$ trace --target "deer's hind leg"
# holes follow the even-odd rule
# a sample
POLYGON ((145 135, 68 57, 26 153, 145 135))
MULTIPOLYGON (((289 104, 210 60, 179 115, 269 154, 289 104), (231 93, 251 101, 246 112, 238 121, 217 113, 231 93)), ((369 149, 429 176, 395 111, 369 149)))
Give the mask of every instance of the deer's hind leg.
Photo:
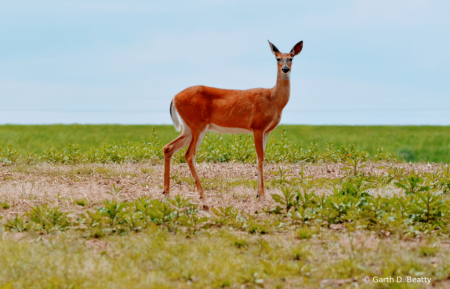
POLYGON ((168 196, 170 191, 170 169, 171 159, 174 154, 179 150, 184 147, 188 144, 192 137, 190 129, 185 126, 181 135, 174 140, 168 144, 164 146, 164 190, 163 194, 168 196))
POLYGON ((195 168, 195 158, 196 152, 198 149, 203 139, 207 132, 207 128, 203 128, 205 130, 192 132, 192 136, 189 147, 186 153, 185 158, 191 171, 191 173, 194 179, 196 187, 199 193, 200 197, 200 199, 204 199, 203 189, 202 187, 195 168))

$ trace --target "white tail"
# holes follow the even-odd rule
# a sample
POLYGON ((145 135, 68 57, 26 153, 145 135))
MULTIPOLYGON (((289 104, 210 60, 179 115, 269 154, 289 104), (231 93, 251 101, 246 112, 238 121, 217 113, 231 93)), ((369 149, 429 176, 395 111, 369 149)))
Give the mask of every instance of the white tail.
POLYGON ((180 131, 181 129, 181 125, 178 118, 178 114, 175 105, 173 103, 173 99, 170 105, 170 111, 171 117, 175 127, 176 131, 180 131))

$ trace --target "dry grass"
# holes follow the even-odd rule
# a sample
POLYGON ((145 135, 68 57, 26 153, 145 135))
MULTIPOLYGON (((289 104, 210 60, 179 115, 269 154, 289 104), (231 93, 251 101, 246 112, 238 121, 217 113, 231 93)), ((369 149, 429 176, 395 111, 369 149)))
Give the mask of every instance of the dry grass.
POLYGON ((50 288, 108 288, 285 288, 445 288, 445 278, 450 272, 450 246, 447 240, 431 239, 413 239, 381 238, 373 234, 361 232, 349 233, 339 230, 319 229, 311 239, 297 239, 294 232, 262 236, 242 234, 225 229, 216 230, 191 238, 154 229, 141 233, 126 236, 110 236, 103 239, 83 239, 71 234, 61 234, 57 236, 16 233, 5 234, 0 242, 0 284, 10 282, 17 288, 50 288), (399 276, 403 278, 425 276, 433 278, 431 284, 381 284, 362 282, 365 276, 399 276), (423 254, 430 248, 436 248, 431 255, 423 254))

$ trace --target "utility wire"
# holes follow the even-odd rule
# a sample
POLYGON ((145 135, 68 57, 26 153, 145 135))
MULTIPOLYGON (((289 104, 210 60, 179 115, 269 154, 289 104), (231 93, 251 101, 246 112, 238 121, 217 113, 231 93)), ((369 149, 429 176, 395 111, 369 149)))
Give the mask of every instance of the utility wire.
MULTIPOLYGON (((47 112, 81 112, 104 113, 162 113, 170 111, 168 110, 132 110, 134 109, 126 110, 118 110, 110 109, 112 110, 84 109, 31 109, 23 108, 19 109, 13 108, 10 109, 0 108, 0 111, 24 111, 47 112)), ((423 108, 401 109, 392 109, 386 108, 388 109, 328 109, 319 109, 289 110, 285 110, 284 112, 292 113, 305 112, 373 112, 396 111, 450 111, 450 108, 423 108)))

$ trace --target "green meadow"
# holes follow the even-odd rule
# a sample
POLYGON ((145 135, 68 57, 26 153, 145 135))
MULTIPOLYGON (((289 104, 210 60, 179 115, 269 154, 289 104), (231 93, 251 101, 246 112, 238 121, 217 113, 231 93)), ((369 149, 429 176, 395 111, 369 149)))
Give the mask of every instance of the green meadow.
POLYGON ((200 200, 182 151, 174 155, 171 173, 171 194, 163 197, 163 145, 178 135, 172 126, 76 125, 21 126, 0 126, 0 267, 0 288, 333 288, 449 288, 450 272, 450 164, 423 163, 419 161, 448 162, 449 127, 325 126, 279 126, 267 144, 264 180, 267 197, 256 198, 256 157, 252 137, 248 135, 207 135, 196 156, 197 169, 205 190, 205 198, 200 200), (379 284, 379 278, 390 278, 416 281, 379 284), (398 158, 417 162, 405 163, 398 158))
MULTIPOLYGON (((278 139, 285 128, 287 139, 305 148, 307 148, 314 139, 319 146, 319 150, 326 151, 326 143, 332 143, 336 147, 353 144, 356 149, 369 152, 373 156, 376 152, 377 148, 381 147, 386 151, 395 153, 402 160, 417 162, 421 161, 440 162, 450 162, 450 127, 444 126, 317 126, 295 125, 280 125, 271 135, 272 139, 278 139)), ((10 144, 21 153, 29 152, 34 153, 40 153, 49 148, 62 149, 68 144, 78 144, 81 150, 86 150, 92 147, 98 147, 106 143, 130 141, 135 142, 149 141, 152 136, 151 132, 153 127, 162 144, 168 143, 178 135, 172 125, 75 125, 6 125, 0 126, 0 147, 4 147, 10 144)), ((231 140, 230 135, 223 135, 224 140, 231 140)))

